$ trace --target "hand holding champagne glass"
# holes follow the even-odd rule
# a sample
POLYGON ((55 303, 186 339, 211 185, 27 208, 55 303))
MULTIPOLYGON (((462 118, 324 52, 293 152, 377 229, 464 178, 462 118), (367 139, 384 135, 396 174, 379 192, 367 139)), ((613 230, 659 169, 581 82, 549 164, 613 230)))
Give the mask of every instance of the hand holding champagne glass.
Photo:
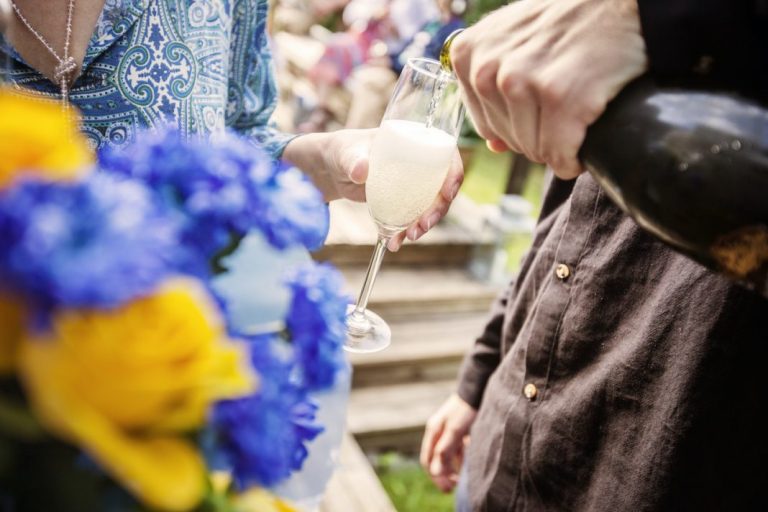
POLYGON ((464 112, 455 76, 444 70, 439 62, 429 59, 411 59, 403 70, 373 143, 369 157, 369 172, 366 184, 366 196, 370 213, 378 227, 378 239, 357 304, 349 309, 346 349, 353 352, 374 352, 385 348, 391 343, 391 331, 383 318, 365 308, 389 240, 411 224, 431 206, 440 191, 457 149, 456 140, 463 121, 464 112))

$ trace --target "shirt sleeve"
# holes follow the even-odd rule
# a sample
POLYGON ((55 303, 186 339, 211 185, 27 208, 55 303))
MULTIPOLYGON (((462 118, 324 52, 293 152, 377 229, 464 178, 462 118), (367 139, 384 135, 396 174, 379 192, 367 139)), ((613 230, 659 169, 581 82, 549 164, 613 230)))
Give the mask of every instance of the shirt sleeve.
POLYGON ((767 98, 768 82, 768 3, 764 0, 638 0, 639 14, 649 60, 650 73, 662 84, 666 84, 730 90, 759 98, 767 98))
POLYGON ((268 9, 268 0, 236 0, 233 5, 232 18, 232 30, 230 50, 228 99, 226 117, 227 126, 251 139, 276 159, 280 157, 286 145, 296 135, 280 132, 269 120, 276 106, 277 98, 273 62, 266 29, 268 9))
POLYGON ((459 375, 459 382, 458 395, 466 402, 475 409, 479 408, 486 385, 488 380, 499 364, 501 355, 501 341, 505 312, 512 286, 498 296, 490 312, 489 319, 483 332, 476 340, 473 347, 463 360, 459 375))

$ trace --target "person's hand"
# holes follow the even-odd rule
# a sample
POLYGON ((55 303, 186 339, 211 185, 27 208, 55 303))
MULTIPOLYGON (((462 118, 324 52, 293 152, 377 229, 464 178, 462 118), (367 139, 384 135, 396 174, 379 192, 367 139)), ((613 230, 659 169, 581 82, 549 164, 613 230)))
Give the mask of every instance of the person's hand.
POLYGON ((457 37, 451 47, 451 61, 461 85, 467 107, 479 133, 494 151, 515 150, 535 161, 549 164, 558 176, 565 179, 575 178, 583 170, 577 156, 588 126, 598 118, 608 103, 629 81, 643 73, 647 66, 647 59, 635 0, 521 0, 492 13, 457 37))
MULTIPOLYGON (((376 129, 370 130, 340 130, 332 133, 333 141, 329 144, 328 159, 328 169, 337 177, 333 181, 339 196, 357 201, 365 201, 364 183, 368 172, 368 154, 376 129)), ((417 240, 438 223, 446 214, 452 201, 456 197, 464 176, 463 166, 457 149, 443 185, 433 204, 412 224, 405 230, 391 239, 388 245, 389 250, 397 252, 406 237, 413 241, 417 240)))
POLYGON ((405 230, 391 239, 387 247, 392 251, 397 251, 406 237, 412 241, 416 241, 433 227, 446 215, 451 204, 457 195, 464 178, 464 168, 458 150, 456 150, 446 177, 440 191, 431 206, 412 224, 405 230))
MULTIPOLYGON (((310 134, 298 137, 290 142, 284 151, 284 157, 309 175, 328 201, 343 198, 361 202, 365 200, 365 183, 368 172, 368 155, 376 129, 356 130, 349 129, 326 133, 310 134)), ((461 160, 457 150, 442 187, 433 204, 408 228, 390 240, 388 247, 391 251, 398 251, 406 236, 412 240, 416 240, 436 225, 447 212, 450 204, 457 194, 464 175, 461 160)))
POLYGON ((429 418, 421 445, 420 462, 438 488, 444 492, 449 492, 456 485, 464 454, 464 441, 478 412, 458 396, 454 394, 429 418))

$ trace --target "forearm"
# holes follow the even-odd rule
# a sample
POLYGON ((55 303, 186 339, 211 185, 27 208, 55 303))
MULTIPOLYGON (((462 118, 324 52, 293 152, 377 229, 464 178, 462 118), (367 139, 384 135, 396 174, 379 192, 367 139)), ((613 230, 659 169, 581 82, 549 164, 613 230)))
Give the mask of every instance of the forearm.
POLYGON ((483 333, 475 342, 471 350, 463 360, 459 375, 459 384, 457 393, 460 398, 475 409, 479 408, 486 385, 488 380, 499 364, 501 355, 501 340, 504 317, 510 289, 508 289, 498 297, 490 313, 489 318, 483 333))

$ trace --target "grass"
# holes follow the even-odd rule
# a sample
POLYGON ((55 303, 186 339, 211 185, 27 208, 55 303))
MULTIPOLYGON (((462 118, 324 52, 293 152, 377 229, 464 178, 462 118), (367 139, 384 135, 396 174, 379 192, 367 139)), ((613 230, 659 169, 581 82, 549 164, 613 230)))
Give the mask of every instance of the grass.
POLYGON ((380 455, 376 458, 374 466, 381 481, 396 509, 400 512, 454 512, 454 494, 445 494, 437 489, 415 459, 406 458, 395 452, 390 452, 380 455))

